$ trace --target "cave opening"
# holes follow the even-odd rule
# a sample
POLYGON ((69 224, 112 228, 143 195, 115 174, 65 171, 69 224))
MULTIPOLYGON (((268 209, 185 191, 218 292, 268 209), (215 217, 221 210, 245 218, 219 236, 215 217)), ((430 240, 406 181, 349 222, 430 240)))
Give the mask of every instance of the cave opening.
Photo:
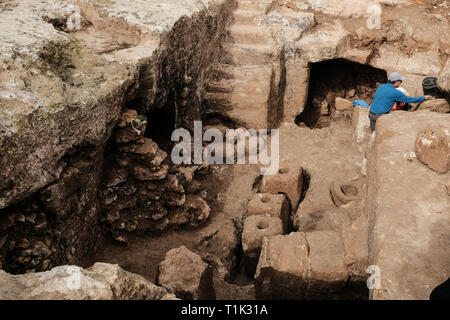
POLYGON ((162 108, 157 108, 151 111, 146 114, 148 123, 146 129, 144 136, 150 138, 157 143, 160 148, 165 151, 170 153, 172 146, 171 135, 175 128, 176 122, 176 114, 175 95, 173 91, 168 95, 166 103, 162 108))
POLYGON ((363 100, 369 104, 372 100, 378 86, 387 82, 387 74, 385 70, 379 69, 343 59, 334 59, 310 64, 310 75, 308 95, 307 101, 303 112, 297 116, 295 121, 298 126, 306 126, 312 129, 328 127, 336 118, 336 98, 342 98, 350 101, 363 100))

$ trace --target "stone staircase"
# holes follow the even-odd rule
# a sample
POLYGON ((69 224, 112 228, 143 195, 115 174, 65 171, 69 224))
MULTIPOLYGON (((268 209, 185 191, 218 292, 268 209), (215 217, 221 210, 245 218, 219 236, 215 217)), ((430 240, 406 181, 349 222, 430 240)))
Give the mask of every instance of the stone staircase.
POLYGON ((222 57, 208 86, 205 99, 206 113, 214 114, 218 113, 231 119, 240 125, 248 128, 261 129, 277 127, 282 117, 282 105, 279 90, 282 66, 280 64, 280 50, 269 32, 258 24, 258 18, 263 17, 269 1, 240 0, 237 8, 233 14, 233 23, 230 28, 228 37, 222 45, 222 57))

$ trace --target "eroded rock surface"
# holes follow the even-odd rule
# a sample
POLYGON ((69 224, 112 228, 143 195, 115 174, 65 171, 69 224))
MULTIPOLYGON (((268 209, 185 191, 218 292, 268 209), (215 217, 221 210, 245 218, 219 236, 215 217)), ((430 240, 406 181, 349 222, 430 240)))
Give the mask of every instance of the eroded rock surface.
POLYGON ((30 273, 23 275, 12 275, 0 270, 0 300, 158 300, 164 298, 170 298, 166 289, 157 286, 138 275, 127 272, 118 266, 104 263, 97 263, 88 269, 83 269, 77 266, 66 266, 56 267, 49 271, 37 273, 30 273))

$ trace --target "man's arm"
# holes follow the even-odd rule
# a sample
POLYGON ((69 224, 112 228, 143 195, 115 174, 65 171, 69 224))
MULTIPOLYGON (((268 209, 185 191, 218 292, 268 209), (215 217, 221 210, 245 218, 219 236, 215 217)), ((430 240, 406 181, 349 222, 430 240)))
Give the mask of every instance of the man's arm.
POLYGON ((398 90, 394 90, 397 91, 393 94, 395 94, 395 101, 407 103, 417 103, 425 100, 426 98, 425 96, 417 97, 410 97, 406 95, 400 91, 398 90))

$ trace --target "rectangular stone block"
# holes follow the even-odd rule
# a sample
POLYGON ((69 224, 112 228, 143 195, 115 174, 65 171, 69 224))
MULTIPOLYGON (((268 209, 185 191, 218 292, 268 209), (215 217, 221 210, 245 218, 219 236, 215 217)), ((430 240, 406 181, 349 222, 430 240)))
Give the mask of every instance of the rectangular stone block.
POLYGON ((273 195, 275 194, 261 193, 257 193, 252 199, 249 203, 247 207, 247 212, 248 216, 259 215, 269 215, 272 217, 276 217, 281 219, 283 227, 283 231, 286 232, 288 231, 290 223, 290 212, 289 203, 285 195, 281 194, 273 195))
POLYGON ((350 282, 366 283, 368 277, 366 270, 369 265, 368 258, 368 222, 365 214, 361 214, 361 216, 357 217, 351 224, 343 226, 342 231, 342 237, 345 251, 344 262, 346 265, 350 275, 350 282))
POLYGON ((303 177, 303 171, 301 167, 298 169, 283 167, 279 169, 279 173, 274 175, 265 175, 262 180, 260 189, 261 193, 279 194, 282 193, 286 194, 290 202, 292 211, 296 210, 298 206, 302 191, 303 177))
POLYGON ((283 236, 268 237, 264 239, 255 276, 255 291, 257 299, 323 299, 340 292, 344 286, 348 277, 348 273, 344 261, 344 250, 340 234, 333 231, 318 231, 310 233, 302 233, 298 232, 283 236))
POLYGON ((249 276, 253 276, 255 272, 259 257, 262 243, 264 237, 278 235, 283 235, 283 230, 281 218, 276 217, 272 217, 269 215, 254 215, 246 218, 244 222, 244 227, 242 236, 243 258, 245 269, 249 276))
POLYGON ((369 113, 369 108, 364 108, 360 106, 354 106, 352 118, 353 133, 352 138, 354 144, 360 152, 364 152, 370 138, 371 134, 370 125, 370 121, 368 117, 369 113))
POLYGON ((316 231, 305 234, 309 245, 310 272, 309 274, 307 298, 326 298, 335 293, 339 293, 343 289, 348 277, 348 272, 344 262, 344 248, 341 236, 338 232, 330 231, 316 231))
POLYGON ((308 253, 309 249, 305 234, 297 232, 284 236, 277 236, 264 238, 258 263, 255 276, 255 289, 256 299, 268 299, 272 300, 281 299, 304 299, 308 286, 306 278, 310 268, 310 261, 308 257, 308 253))

